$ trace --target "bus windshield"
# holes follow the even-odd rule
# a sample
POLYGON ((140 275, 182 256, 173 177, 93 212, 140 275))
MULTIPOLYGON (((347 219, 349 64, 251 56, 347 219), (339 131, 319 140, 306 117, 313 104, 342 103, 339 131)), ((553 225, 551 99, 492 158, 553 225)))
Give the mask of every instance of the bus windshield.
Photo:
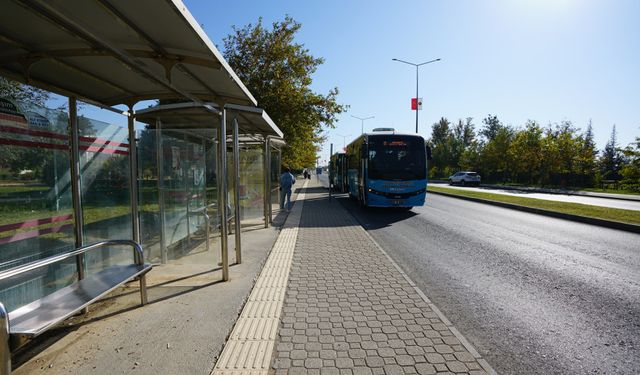
POLYGON ((393 180, 420 180, 426 178, 426 156, 425 145, 423 139, 419 137, 405 136, 398 135, 388 136, 370 136, 368 142, 369 157, 368 170, 370 179, 393 180))

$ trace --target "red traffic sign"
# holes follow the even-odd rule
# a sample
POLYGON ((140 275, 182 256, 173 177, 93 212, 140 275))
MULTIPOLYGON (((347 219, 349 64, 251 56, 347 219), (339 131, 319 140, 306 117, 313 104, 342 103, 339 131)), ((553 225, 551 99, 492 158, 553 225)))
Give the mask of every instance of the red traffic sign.
POLYGON ((411 110, 422 110, 422 98, 412 98, 411 101, 411 110))

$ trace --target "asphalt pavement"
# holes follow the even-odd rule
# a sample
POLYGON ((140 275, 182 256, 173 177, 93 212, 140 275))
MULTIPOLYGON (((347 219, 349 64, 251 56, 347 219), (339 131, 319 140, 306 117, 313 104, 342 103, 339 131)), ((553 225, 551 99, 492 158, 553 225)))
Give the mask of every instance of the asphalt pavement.
POLYGON ((583 374, 588 373, 639 374, 640 368, 640 235, 435 195, 429 195, 426 205, 407 212, 372 209, 362 209, 342 195, 338 199, 469 340, 500 374, 583 374))

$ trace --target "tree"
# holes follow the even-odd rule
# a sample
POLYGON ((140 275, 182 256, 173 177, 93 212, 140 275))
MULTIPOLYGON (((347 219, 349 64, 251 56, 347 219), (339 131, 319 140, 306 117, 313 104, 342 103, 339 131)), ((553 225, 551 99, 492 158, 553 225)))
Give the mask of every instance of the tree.
POLYGON ((587 128, 580 139, 581 143, 577 159, 577 172, 580 177, 579 186, 593 186, 595 181, 594 180, 596 169, 596 160, 598 151, 597 151, 594 139, 593 129, 591 120, 589 120, 587 128))
POLYGON ((600 159, 600 171, 603 179, 608 180, 618 180, 621 178, 620 173, 621 165, 623 160, 623 156, 617 144, 617 139, 616 126, 613 124, 612 132, 609 140, 605 146, 600 159))
POLYGON ((640 191, 640 137, 636 137, 634 142, 627 146, 624 151, 627 161, 622 168, 621 172, 622 178, 623 176, 622 183, 626 189, 640 191))
POLYGON ((451 124, 447 118, 443 117, 437 123, 432 124, 432 135, 430 141, 430 145, 432 149, 432 155, 433 159, 430 165, 430 173, 432 176, 445 177, 449 174, 451 169, 453 132, 450 127, 451 124))
POLYGON ((483 167, 482 156, 483 149, 482 148, 483 145, 477 140, 473 140, 468 147, 466 147, 460 158, 460 169, 480 172, 480 174, 484 173, 483 167))
POLYGON ((543 130, 536 121, 529 120, 524 129, 517 131, 511 144, 509 150, 509 155, 513 162, 513 171, 517 181, 530 184, 540 183, 541 179, 542 162, 543 158, 542 151, 542 140, 543 130))
POLYGON ((506 126, 499 124, 500 126, 495 128, 495 132, 484 146, 482 156, 483 168, 483 175, 487 176, 489 181, 493 180, 497 180, 501 182, 508 182, 513 167, 509 152, 515 131, 510 126, 506 126))
POLYGON ((483 129, 478 133, 483 136, 487 140, 485 141, 490 141, 495 139, 500 129, 504 128, 504 126, 499 120, 496 115, 489 114, 483 121, 484 125, 483 129))
POLYGON ((27 102, 35 104, 43 107, 49 98, 49 95, 47 91, 4 78, 5 77, 0 77, 0 97, 11 99, 15 101, 27 102))
POLYGON ((265 109, 283 133, 287 146, 283 151, 283 164, 296 170, 314 164, 319 144, 325 139, 322 134, 323 126, 332 128, 337 115, 345 111, 348 107, 337 102, 338 89, 334 88, 324 95, 311 91, 312 75, 325 60, 311 55, 304 45, 296 42, 295 37, 302 25, 288 16, 281 22, 273 22, 271 30, 264 28, 261 17, 255 25, 249 24, 241 28, 233 27, 233 33, 224 39, 224 57, 256 98, 259 106, 265 109))
POLYGON ((577 169, 577 161, 582 141, 578 133, 578 129, 574 127, 571 121, 563 121, 558 125, 556 125, 556 132, 555 141, 557 142, 558 160, 558 168, 556 178, 558 183, 562 186, 570 186, 575 185, 575 177, 577 169))
MULTIPOLYGON (((18 173, 24 170, 30 170, 34 171, 34 176, 40 179, 52 170, 47 162, 52 159, 53 152, 46 150, 10 145, 6 145, 0 148, 0 171, 10 172, 11 176, 18 176, 18 173)), ((8 99, 14 102, 19 102, 29 106, 43 106, 49 97, 49 94, 43 90, 1 77, 0 78, 0 97, 8 99)), ((42 137, 31 137, 37 141, 42 141, 42 137)))

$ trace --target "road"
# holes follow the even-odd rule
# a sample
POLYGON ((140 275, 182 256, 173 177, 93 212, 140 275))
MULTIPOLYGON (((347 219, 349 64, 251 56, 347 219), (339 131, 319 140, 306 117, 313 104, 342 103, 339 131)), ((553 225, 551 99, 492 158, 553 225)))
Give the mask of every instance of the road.
POLYGON ((541 193, 522 191, 501 189, 495 188, 453 186, 443 183, 434 183, 434 186, 446 188, 468 190, 507 195, 556 201, 577 203, 591 205, 640 211, 640 201, 612 199, 589 196, 572 195, 564 194, 559 194, 541 193))
POLYGON ((361 209, 344 195, 336 199, 351 211, 365 228, 396 261, 500 374, 640 374, 640 235, 521 212, 433 194, 429 196, 427 205, 405 212, 376 209, 361 209))

